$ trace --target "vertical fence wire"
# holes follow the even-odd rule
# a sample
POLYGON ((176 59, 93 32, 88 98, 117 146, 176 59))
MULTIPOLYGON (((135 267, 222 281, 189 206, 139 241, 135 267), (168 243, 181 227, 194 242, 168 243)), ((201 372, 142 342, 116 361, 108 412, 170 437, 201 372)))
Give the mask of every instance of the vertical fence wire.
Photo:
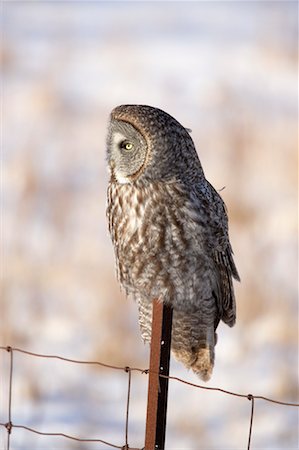
POLYGON ((248 441, 247 450, 250 450, 251 441, 252 431, 253 424, 254 408, 254 396, 252 394, 248 394, 248 400, 252 401, 251 402, 251 414, 250 419, 249 432, 248 441))
POLYGON ((7 450, 10 450, 10 439, 12 427, 12 392, 13 372, 13 350, 11 347, 7 347, 7 350, 10 354, 10 358, 9 379, 9 387, 8 391, 9 395, 8 400, 8 421, 6 425, 7 433, 7 450))
POLYGON ((130 367, 126 367, 125 369, 128 374, 128 387, 127 394, 126 413, 125 432, 125 445, 124 449, 126 450, 129 449, 128 439, 129 423, 129 408, 130 404, 131 384, 131 377, 132 373, 130 367))

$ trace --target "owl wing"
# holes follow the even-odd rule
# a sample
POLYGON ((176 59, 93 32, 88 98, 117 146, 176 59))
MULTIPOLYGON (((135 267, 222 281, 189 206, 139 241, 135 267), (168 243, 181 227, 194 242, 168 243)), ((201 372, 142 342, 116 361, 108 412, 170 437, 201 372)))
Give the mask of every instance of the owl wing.
POLYGON ((205 186, 199 190, 196 190, 197 206, 201 211, 200 216, 207 218, 202 225, 203 229, 204 245, 208 254, 212 256, 214 263, 219 287, 214 294, 216 300, 219 313, 219 317, 215 324, 215 329, 220 319, 230 326, 234 325, 236 317, 236 312, 235 299, 232 278, 240 280, 238 272, 233 259, 233 253, 228 234, 228 220, 226 208, 222 199, 218 193, 208 181, 205 186))

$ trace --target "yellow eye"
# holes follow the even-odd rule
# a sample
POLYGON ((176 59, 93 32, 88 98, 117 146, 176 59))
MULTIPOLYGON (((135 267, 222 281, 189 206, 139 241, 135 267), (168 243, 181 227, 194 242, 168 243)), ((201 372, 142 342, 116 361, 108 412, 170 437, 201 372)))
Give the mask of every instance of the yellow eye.
POLYGON ((133 149, 133 145, 132 143, 128 141, 124 141, 121 145, 121 148, 126 149, 124 150, 131 151, 133 149))

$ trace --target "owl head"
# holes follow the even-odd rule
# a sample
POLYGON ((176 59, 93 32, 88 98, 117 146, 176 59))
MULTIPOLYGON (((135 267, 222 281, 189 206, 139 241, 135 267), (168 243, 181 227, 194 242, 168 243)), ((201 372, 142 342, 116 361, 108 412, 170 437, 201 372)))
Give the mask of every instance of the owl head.
POLYGON ((112 179, 120 183, 131 183, 141 179, 156 181, 178 181, 183 178, 197 181, 200 176, 204 176, 193 142, 189 133, 182 125, 171 116, 160 109, 144 105, 122 105, 117 107, 112 111, 109 124, 107 142, 107 157, 112 179))

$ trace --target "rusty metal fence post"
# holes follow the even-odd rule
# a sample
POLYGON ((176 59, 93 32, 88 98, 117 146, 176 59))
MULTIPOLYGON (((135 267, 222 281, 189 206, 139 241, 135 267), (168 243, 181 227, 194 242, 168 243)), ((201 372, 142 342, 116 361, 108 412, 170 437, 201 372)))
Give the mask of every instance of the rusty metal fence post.
POLYGON ((146 423, 145 450, 164 450, 166 429, 167 400, 168 398, 168 378, 160 377, 159 374, 168 376, 169 374, 172 322, 172 308, 155 299, 153 302, 152 323, 152 329, 150 355, 150 366, 148 390, 147 416, 146 423))

